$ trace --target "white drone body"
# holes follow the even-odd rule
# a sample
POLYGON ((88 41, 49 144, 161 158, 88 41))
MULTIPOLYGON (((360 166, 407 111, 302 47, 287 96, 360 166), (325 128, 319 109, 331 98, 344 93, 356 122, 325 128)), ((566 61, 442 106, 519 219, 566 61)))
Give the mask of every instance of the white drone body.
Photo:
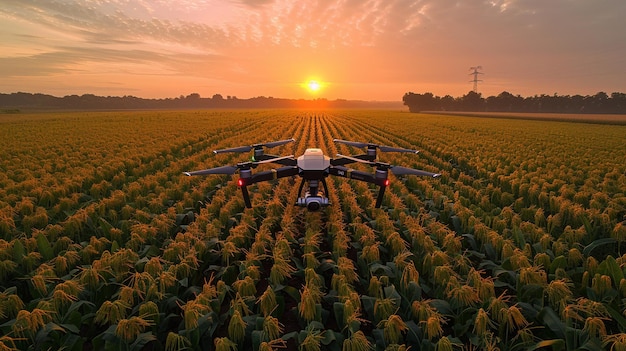
POLYGON ((324 155, 321 149, 317 148, 310 148, 306 149, 303 155, 297 158, 297 165, 301 170, 306 171, 322 171, 328 169, 331 165, 330 161, 330 157, 324 155))

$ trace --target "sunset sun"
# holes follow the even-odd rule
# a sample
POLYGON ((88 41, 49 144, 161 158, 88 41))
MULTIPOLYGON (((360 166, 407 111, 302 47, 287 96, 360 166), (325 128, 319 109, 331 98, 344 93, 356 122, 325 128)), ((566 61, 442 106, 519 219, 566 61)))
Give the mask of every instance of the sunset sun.
POLYGON ((315 92, 319 91, 321 87, 320 83, 314 80, 312 80, 307 83, 307 85, 309 90, 313 92, 315 92))
POLYGON ((314 79, 310 79, 301 84, 301 86, 305 89, 310 93, 313 94, 319 93, 324 87, 324 83, 318 80, 314 79))

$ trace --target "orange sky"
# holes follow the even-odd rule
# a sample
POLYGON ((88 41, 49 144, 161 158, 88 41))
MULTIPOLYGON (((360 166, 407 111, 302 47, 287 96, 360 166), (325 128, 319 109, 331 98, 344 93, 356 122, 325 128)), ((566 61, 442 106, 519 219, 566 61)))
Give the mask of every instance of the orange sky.
POLYGON ((62 96, 71 94, 128 95, 151 98, 174 97, 196 93, 206 98, 216 94, 246 98, 258 96, 399 101, 406 92, 461 96, 472 89, 470 66, 483 66, 479 90, 485 97, 505 91, 524 96, 539 94, 594 94, 598 91, 626 93, 626 0, 493 0, 489 1, 415 0, 317 0, 298 1, 278 0, 66 0, 62 1, 2 0, 0 11, 0 93, 31 92, 62 96), (315 94, 303 86, 310 78, 319 81, 322 86, 315 94))

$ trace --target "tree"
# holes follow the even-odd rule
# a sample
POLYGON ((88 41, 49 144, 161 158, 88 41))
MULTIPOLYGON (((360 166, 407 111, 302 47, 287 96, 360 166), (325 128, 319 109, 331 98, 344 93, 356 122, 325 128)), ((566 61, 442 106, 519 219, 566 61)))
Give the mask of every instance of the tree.
POLYGON ((471 91, 459 99, 459 106, 461 110, 466 111, 485 111, 485 101, 482 97, 480 93, 478 93, 471 91))
POLYGON ((409 93, 405 94, 403 98, 404 105, 408 105, 411 112, 416 112, 434 110, 438 109, 438 105, 432 93, 428 92, 424 94, 419 94, 409 93))
POLYGON ((520 95, 515 96, 507 91, 505 91, 496 96, 491 96, 486 99, 486 104, 489 111, 502 111, 509 112, 518 110, 522 108, 524 99, 520 95))

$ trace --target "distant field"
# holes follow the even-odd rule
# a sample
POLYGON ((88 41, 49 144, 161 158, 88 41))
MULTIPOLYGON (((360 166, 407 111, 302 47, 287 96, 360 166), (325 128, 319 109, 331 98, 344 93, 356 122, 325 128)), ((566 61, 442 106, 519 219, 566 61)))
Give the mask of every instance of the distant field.
MULTIPOLYGON (((0 336, 0 349, 137 350, 280 350, 284 349, 317 350, 403 350, 402 345, 422 350, 495 349, 621 349, 626 347, 626 165, 626 126, 523 119, 422 114, 387 111, 210 110, 204 111, 80 112, 0 115, 0 336), (392 178, 381 209, 374 209, 376 190, 364 183, 329 177, 329 195, 332 206, 317 214, 294 207, 298 184, 287 178, 250 187, 253 209, 246 209, 233 176, 185 177, 182 172, 245 161, 251 155, 213 154, 211 150, 295 137, 296 142, 267 151, 275 155, 302 154, 307 147, 320 147, 327 155, 358 154, 364 151, 331 142, 336 138, 422 150, 418 155, 379 153, 380 161, 442 173, 442 178, 392 178)), ((366 165, 354 165, 361 170, 374 170, 366 165)))
POLYGON ((588 123, 605 124, 626 125, 626 114, 569 114, 547 113, 517 113, 495 112, 462 112, 444 111, 440 112, 430 111, 424 113, 431 114, 437 114, 463 116, 488 117, 499 118, 522 119, 537 120, 556 121, 575 122, 588 123))

